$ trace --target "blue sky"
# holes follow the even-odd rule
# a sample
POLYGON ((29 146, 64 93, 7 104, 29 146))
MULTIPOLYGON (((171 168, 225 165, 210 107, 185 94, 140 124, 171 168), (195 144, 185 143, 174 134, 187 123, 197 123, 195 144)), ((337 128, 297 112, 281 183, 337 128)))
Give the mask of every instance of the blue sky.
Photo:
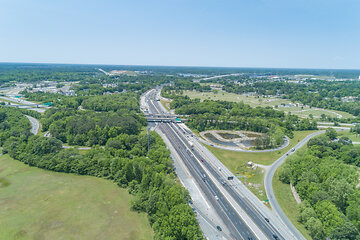
POLYGON ((98 64, 145 65, 214 66, 243 67, 346 68, 360 69, 360 0, 131 0, 127 1, 105 0, 0 0, 0 62, 92 63, 98 64))

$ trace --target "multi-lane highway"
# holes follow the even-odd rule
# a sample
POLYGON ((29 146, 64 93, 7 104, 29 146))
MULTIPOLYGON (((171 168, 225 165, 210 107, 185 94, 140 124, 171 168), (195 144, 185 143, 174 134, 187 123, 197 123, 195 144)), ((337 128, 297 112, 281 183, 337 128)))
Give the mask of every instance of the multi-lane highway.
MULTIPOLYGON (((253 202, 254 196, 245 196, 249 195, 248 191, 241 193, 241 187, 235 187, 240 182, 222 165, 222 169, 214 164, 214 158, 210 159, 197 141, 193 136, 190 130, 178 124, 171 122, 158 123, 158 128, 168 140, 167 143, 171 144, 172 149, 174 149, 183 162, 211 205, 212 205, 218 215, 226 225, 232 239, 296 239, 290 230, 264 206, 259 206, 259 200, 253 202)), ((160 114, 169 115, 156 100, 159 94, 159 90, 152 90, 145 94, 145 103, 147 106, 147 111, 151 114, 160 114)))

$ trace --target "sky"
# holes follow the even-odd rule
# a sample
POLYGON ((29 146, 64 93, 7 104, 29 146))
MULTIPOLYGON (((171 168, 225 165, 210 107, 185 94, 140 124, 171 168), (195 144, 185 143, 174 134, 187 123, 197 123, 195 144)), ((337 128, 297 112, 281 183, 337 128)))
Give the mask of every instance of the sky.
POLYGON ((307 68, 360 69, 360 0, 130 0, 126 1, 116 0, 0 0, 0 62, 24 62, 136 65, 193 66, 246 67, 307 68))

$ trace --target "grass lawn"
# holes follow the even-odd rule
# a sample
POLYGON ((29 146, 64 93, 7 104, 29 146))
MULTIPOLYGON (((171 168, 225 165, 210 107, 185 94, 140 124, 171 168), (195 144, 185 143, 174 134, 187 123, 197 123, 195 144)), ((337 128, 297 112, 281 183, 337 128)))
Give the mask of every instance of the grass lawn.
POLYGON ((296 227, 302 234, 306 239, 312 239, 305 228, 305 226, 297 222, 296 217, 296 216, 298 212, 298 205, 293 196, 289 184, 285 184, 280 181, 278 177, 278 173, 281 168, 281 166, 276 172, 273 179, 273 184, 274 192, 280 206, 286 215, 289 219, 296 227))
MULTIPOLYGON (((301 140, 315 131, 300 131, 294 132, 294 138, 290 140, 289 146, 281 150, 272 152, 238 152, 220 149, 206 145, 205 146, 222 162, 235 176, 246 176, 248 184, 247 185, 249 188, 260 200, 265 201, 266 195, 263 182, 264 182, 264 172, 262 168, 251 169, 246 166, 247 162, 251 161, 252 162, 264 165, 270 165, 294 146, 301 140)), ((240 180, 244 183, 244 177, 240 180)))
POLYGON ((355 133, 353 133, 349 131, 341 131, 343 132, 338 132, 338 137, 348 137, 351 141, 356 142, 360 142, 360 135, 359 135, 355 133))
POLYGON ((243 165, 250 161, 259 164, 266 165, 270 165, 281 156, 284 154, 294 146, 302 139, 308 135, 319 130, 312 131, 294 131, 294 138, 290 140, 289 146, 281 150, 270 152, 240 152, 225 150, 213 147, 207 146, 211 152, 221 160, 230 170, 235 171, 239 165, 243 165))
POLYGON ((166 108, 166 110, 170 111, 170 101, 164 100, 165 99, 160 99, 161 104, 166 108))
POLYGON ((11 159, 8 155, 0 156, 0 238, 9 240, 16 239, 89 239, 153 239, 153 233, 145 214, 140 214, 130 211, 129 203, 133 197, 124 189, 120 188, 110 181, 94 177, 52 172, 28 166, 18 161, 11 159))
MULTIPOLYGON (((291 189, 289 184, 285 184, 280 181, 279 178, 278 174, 284 165, 283 165, 279 167, 279 168, 275 173, 273 180, 273 185, 274 193, 279 204, 282 209, 286 215, 293 224, 302 234, 306 239, 312 239, 305 227, 305 226, 300 223, 296 221, 296 216, 298 212, 298 204, 293 196, 291 189)), ((300 151, 302 152, 306 150, 308 145, 304 145, 304 146, 296 152, 300 151)))
POLYGON ((274 98, 276 97, 266 98, 262 97, 250 96, 243 94, 228 93, 224 91, 220 90, 217 93, 213 92, 208 92, 188 91, 184 91, 184 95, 186 95, 193 99, 194 98, 199 98, 201 101, 209 99, 214 100, 218 100, 236 102, 244 102, 248 104, 253 107, 262 106, 266 107, 267 106, 273 107, 273 106, 282 104, 283 103, 285 104, 290 103, 290 100, 284 99, 274 98))
POLYGON ((339 117, 338 113, 344 118, 354 118, 351 114, 345 112, 332 110, 322 109, 315 109, 307 107, 281 107, 280 104, 288 104, 292 102, 288 99, 284 99, 273 97, 267 97, 249 96, 245 94, 228 93, 224 91, 220 90, 217 92, 208 92, 188 91, 184 91, 184 95, 186 95, 193 99, 194 98, 199 98, 201 101, 209 99, 210 100, 218 100, 236 102, 243 102, 248 104, 253 107, 261 106, 264 107, 272 107, 279 106, 275 109, 282 111, 291 113, 300 117, 308 118, 310 114, 316 119, 320 119, 321 115, 324 114, 333 117, 339 117))

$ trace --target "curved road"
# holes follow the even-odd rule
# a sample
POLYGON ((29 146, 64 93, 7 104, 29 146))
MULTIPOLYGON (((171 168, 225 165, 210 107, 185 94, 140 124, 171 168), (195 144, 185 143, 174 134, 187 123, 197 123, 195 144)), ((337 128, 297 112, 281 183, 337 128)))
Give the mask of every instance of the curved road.
POLYGON ((30 116, 26 115, 25 115, 29 120, 31 124, 31 131, 30 129, 31 133, 33 133, 35 136, 38 132, 40 127, 40 123, 39 120, 36 119, 30 116))
MULTIPOLYGON (((39 120, 30 116, 26 115, 25 115, 29 120, 31 124, 31 130, 29 131, 35 135, 37 134, 39 130, 40 124, 39 120)), ((90 147, 79 147, 67 146, 63 145, 62 147, 65 148, 76 148, 80 150, 88 150, 92 148, 90 147)), ((50 135, 47 131, 44 136, 46 137, 50 137, 50 135)))
POLYGON ((285 138, 284 143, 280 146, 276 148, 272 149, 258 150, 247 150, 239 148, 233 147, 222 146, 214 143, 210 143, 210 142, 200 137, 198 137, 198 140, 205 144, 221 149, 232 151, 243 152, 250 152, 254 153, 265 152, 271 152, 275 151, 280 150, 288 146, 290 142, 288 137, 286 135, 285 138))
POLYGON ((275 172, 279 166, 281 166, 284 162, 286 160, 287 156, 292 154, 298 149, 305 145, 310 139, 321 134, 325 133, 324 129, 323 131, 316 132, 309 135, 302 140, 294 147, 294 151, 290 150, 273 163, 265 174, 264 183, 265 190, 272 208, 287 226, 294 234, 295 235, 297 239, 305 239, 288 218, 282 210, 275 196, 273 189, 272 183, 275 172))

